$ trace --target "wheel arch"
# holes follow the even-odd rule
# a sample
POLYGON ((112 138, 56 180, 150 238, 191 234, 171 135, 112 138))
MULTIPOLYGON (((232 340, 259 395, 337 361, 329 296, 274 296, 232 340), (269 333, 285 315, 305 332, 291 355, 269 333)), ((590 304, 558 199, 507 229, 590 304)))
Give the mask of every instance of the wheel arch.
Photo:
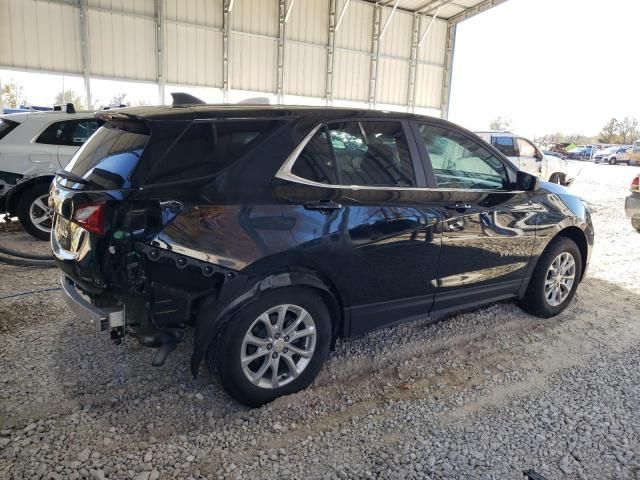
POLYGON ((301 287, 313 290, 318 293, 329 310, 332 323, 332 348, 337 338, 345 334, 345 330, 348 326, 343 300, 336 287, 323 273, 312 268, 296 266, 287 268, 261 277, 252 277, 242 274, 236 276, 223 284, 217 295, 213 295, 203 299, 198 308, 198 312, 194 325, 194 349, 191 360, 191 372, 196 378, 201 363, 209 347, 215 339, 223 332, 225 327, 237 312, 258 299, 264 292, 282 288, 301 287))
POLYGON ((51 183, 55 177, 54 175, 40 175, 42 176, 27 177, 22 180, 7 192, 6 199, 5 209, 11 216, 15 216, 17 214, 17 210, 21 195, 36 184, 51 183))
POLYGON ((582 265, 580 281, 582 281, 587 267, 588 257, 588 247, 589 249, 587 238, 583 230, 575 226, 569 226, 560 231, 545 248, 546 249, 553 240, 559 237, 563 237, 571 239, 577 245, 581 255, 581 261, 582 265))

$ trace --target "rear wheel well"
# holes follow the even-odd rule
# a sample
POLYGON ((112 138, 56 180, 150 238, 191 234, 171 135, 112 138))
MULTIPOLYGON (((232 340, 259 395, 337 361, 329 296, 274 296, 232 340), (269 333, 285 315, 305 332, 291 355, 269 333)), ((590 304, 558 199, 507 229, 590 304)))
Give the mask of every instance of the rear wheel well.
POLYGON ((7 196, 6 211, 12 216, 17 215, 17 210, 20 200, 22 194, 35 185, 45 183, 50 183, 54 179, 54 175, 42 176, 34 177, 19 183, 8 191, 7 196))
POLYGON ((580 228, 572 226, 564 229, 558 233, 557 237, 565 237, 570 239, 576 243, 581 254, 582 260, 581 281, 584 274, 586 268, 588 252, 588 245, 586 237, 584 233, 580 228))

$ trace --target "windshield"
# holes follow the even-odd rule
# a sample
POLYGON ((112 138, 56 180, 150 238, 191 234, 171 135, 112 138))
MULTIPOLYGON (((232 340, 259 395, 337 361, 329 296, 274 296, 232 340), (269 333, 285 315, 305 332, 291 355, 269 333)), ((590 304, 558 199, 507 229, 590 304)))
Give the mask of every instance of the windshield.
MULTIPOLYGON (((140 158, 149 138, 148 134, 135 133, 113 126, 101 126, 75 155, 65 170, 86 180, 90 188, 117 189, 130 187, 130 175, 140 158)), ((67 179, 65 186, 73 187, 76 183, 67 179)))

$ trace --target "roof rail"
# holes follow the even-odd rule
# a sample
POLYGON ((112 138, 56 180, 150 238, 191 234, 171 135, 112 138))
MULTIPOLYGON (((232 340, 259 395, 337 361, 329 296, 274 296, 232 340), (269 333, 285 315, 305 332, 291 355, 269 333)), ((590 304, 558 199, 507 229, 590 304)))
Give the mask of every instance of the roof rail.
POLYGON ((53 111, 60 112, 64 111, 71 114, 77 112, 73 103, 67 103, 65 104, 55 104, 53 108, 53 111))

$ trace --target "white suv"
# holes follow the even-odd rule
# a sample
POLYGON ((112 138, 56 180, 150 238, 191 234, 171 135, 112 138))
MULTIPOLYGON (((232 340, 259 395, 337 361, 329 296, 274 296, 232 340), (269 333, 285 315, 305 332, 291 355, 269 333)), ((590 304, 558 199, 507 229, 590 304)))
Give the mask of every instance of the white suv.
POLYGON ((477 135, 503 153, 517 168, 526 172, 537 176, 543 180, 568 186, 575 178, 569 170, 567 161, 557 157, 545 154, 530 141, 527 139, 508 132, 497 132, 475 132, 477 135))
POLYGON ((52 222, 51 212, 47 203, 49 187, 56 171, 65 167, 75 153, 98 127, 93 112, 76 113, 72 105, 67 107, 67 111, 29 112, 0 115, 0 213, 7 213, 11 216, 17 216, 27 232, 40 239, 49 239, 52 222))

